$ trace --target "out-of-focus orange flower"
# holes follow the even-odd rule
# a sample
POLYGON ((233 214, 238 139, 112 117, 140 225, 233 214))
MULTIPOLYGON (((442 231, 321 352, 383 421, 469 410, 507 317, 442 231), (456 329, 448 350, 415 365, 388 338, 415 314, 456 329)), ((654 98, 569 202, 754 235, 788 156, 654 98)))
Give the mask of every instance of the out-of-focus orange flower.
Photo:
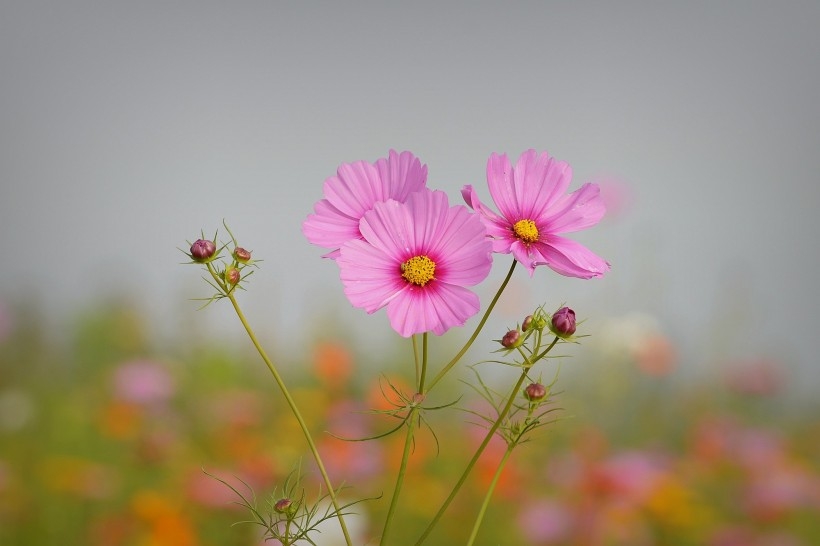
POLYGON ((197 536, 191 523, 176 503, 156 491, 144 490, 136 493, 132 499, 131 506, 135 515, 147 525, 147 535, 140 544, 147 546, 193 546, 198 544, 197 536))
POLYGON ((667 474, 658 479, 646 503, 646 507, 656 520, 667 526, 678 528, 690 528, 695 527, 706 522, 706 514, 701 503, 696 502, 693 491, 686 487, 683 482, 669 474, 667 474))
POLYGON ((100 427, 103 434, 108 437, 120 440, 129 440, 136 437, 140 429, 143 419, 144 412, 142 408, 132 403, 120 401, 114 401, 103 408, 100 417, 100 427))
POLYGON ((406 397, 411 397, 415 390, 404 380, 400 377, 392 377, 386 378, 381 376, 372 381, 368 389, 366 397, 368 408, 378 411, 384 411, 393 410, 406 404, 396 392, 397 391, 406 397))
POLYGON ((84 498, 95 499, 109 498, 116 490, 118 481, 116 473, 106 466, 92 461, 72 457, 58 456, 53 456, 45 459, 40 466, 40 474, 43 481, 51 490, 59 492, 73 494, 84 498))
POLYGON ((666 336, 659 334, 655 334, 649 336, 635 347, 634 354, 638 369, 644 373, 651 376, 664 376, 669 374, 676 368, 678 359, 677 352, 674 346, 666 336))
POLYGON ((316 376, 323 384, 327 388, 334 390, 340 390, 346 386, 353 372, 353 365, 350 353, 343 345, 336 343, 324 342, 318 344, 314 350, 314 371, 316 376))

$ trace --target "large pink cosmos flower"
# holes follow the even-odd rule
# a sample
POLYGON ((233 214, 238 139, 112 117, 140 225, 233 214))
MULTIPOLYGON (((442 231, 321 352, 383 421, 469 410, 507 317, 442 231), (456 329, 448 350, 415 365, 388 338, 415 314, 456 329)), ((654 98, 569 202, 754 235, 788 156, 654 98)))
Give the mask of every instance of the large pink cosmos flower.
POLYGON ((324 198, 314 205, 314 214, 309 215, 303 225, 303 233, 312 244, 331 249, 324 257, 335 259, 339 257, 339 248, 346 242, 353 239, 360 239, 359 222, 366 212, 372 209, 374 204, 392 199, 401 202, 405 201, 409 195, 426 187, 427 169, 411 152, 399 153, 390 149, 388 157, 377 160, 375 164, 362 161, 341 165, 337 171, 337 175, 327 179, 324 184, 324 198))
POLYGON ((514 169, 506 155, 491 154, 487 167, 487 179, 490 193, 501 214, 497 214, 481 203, 473 187, 469 184, 461 190, 466 202, 481 215, 493 244, 493 252, 513 254, 516 260, 529 269, 531 276, 538 265, 545 265, 562 275, 587 279, 601 276, 610 269, 608 263, 579 243, 557 235, 591 227, 600 221, 606 211, 597 184, 587 183, 571 194, 564 194, 571 180, 571 168, 567 163, 555 160, 545 152, 539 153, 534 150, 529 150, 521 154, 514 169))
POLYGON ((451 327, 462 325, 479 310, 479 298, 467 288, 482 281, 490 272, 492 246, 486 235, 486 230, 479 217, 463 206, 450 207, 446 194, 439 191, 424 190, 410 195, 404 203, 393 200, 375 204, 372 210, 364 214, 359 228, 364 239, 354 239, 343 245, 337 262, 346 295, 353 305, 372 313, 386 306, 388 318, 394 330, 404 337, 430 331, 440 336, 451 327))

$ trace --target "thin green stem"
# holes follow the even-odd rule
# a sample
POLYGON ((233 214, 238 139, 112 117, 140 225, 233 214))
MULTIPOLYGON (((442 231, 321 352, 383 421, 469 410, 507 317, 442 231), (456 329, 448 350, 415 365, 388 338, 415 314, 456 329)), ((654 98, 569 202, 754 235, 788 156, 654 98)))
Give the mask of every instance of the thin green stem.
POLYGON ((525 367, 522 371, 521 375, 513 388, 507 398, 507 403, 492 426, 487 433, 484 439, 451 492, 416 543, 416 546, 421 545, 433 529, 445 512, 466 480, 478 460, 503 421, 509 413, 515 399, 528 373, 529 367, 525 367))
POLYGON ((422 365, 421 374, 418 379, 417 386, 417 393, 423 394, 424 385, 426 377, 428 357, 428 333, 424 332, 422 339, 422 365))
POLYGON ((418 410, 418 406, 412 406, 406 422, 407 426, 407 430, 404 449, 391 502, 389 507, 379 545, 384 545, 388 543, 387 541, 394 515, 396 510, 404 479, 411 450, 415 428, 416 413, 418 410))
POLYGON ((514 443, 509 443, 507 449, 498 465, 474 524, 472 531, 466 546, 471 546, 473 545, 484 516, 495 488, 505 466, 516 444, 514 443))
MULTIPOLYGON (((394 490, 386 518, 380 542, 380 545, 387 544, 387 539, 401 492, 413 443, 415 428, 416 414, 420 409, 414 397, 406 422, 408 426, 402 458, 400 465, 394 490)), ((422 337, 422 350, 421 369, 419 374, 417 371, 417 393, 421 393, 423 388, 427 370, 428 356, 428 334, 425 332, 422 337)), ((415 336, 414 337, 414 352, 416 351, 415 336)))
POLYGON ((413 334, 411 338, 414 357, 415 370, 416 380, 416 384, 419 384, 420 376, 420 366, 418 349, 417 340, 416 334, 413 334))
POLYGON ((228 292, 227 296, 253 344, 273 376, 298 424, 303 433, 326 486, 337 517, 339 521, 347 545, 352 546, 352 542, 340 507, 337 500, 336 494, 308 427, 277 369, 261 345, 245 317, 232 292, 228 292))
POLYGON ((483 328, 489 316, 511 278, 517 262, 514 258, 507 275, 490 303, 474 332, 462 348, 456 355, 433 379, 427 388, 428 392, 437 384, 464 355, 469 349, 483 328))

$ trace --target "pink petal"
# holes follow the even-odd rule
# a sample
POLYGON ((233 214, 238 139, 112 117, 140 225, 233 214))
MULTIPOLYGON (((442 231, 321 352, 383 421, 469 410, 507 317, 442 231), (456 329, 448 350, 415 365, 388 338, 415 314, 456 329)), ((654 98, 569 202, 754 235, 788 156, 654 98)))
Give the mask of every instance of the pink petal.
POLYGON ((548 233, 563 233, 576 231, 590 227, 598 223, 606 212, 605 204, 600 195, 600 188, 595 184, 587 183, 571 194, 562 196, 554 205, 547 210, 537 223, 545 226, 548 233))
POLYGON ((493 153, 488 160, 487 167, 487 181, 491 196, 494 202, 502 215, 508 220, 514 222, 520 219, 520 210, 516 195, 513 186, 513 170, 510 162, 506 154, 500 154, 493 153))
POLYGON ((541 256, 534 259, 533 266, 545 265, 562 275, 586 279, 603 276, 610 268, 610 264, 579 243, 559 236, 551 235, 545 241, 532 244, 531 248, 541 256))
POLYGON ((353 240, 342 246, 337 263, 340 268, 340 278, 343 284, 345 293, 352 305, 371 313, 385 306, 403 290, 408 286, 399 273, 400 263, 366 241, 358 240, 353 240))
POLYGON ((424 188, 427 180, 427 166, 422 164, 411 152, 406 151, 399 154, 394 150, 390 150, 387 158, 378 159, 375 165, 377 169, 384 188, 380 201, 386 200, 390 198, 403 202, 411 194, 424 188))
POLYGON ((568 163, 554 159, 546 152, 539 153, 531 149, 521 154, 514 169, 514 189, 519 205, 518 212, 520 216, 516 218, 507 217, 511 220, 517 221, 524 218, 533 220, 539 216, 564 194, 571 180, 572 172, 568 163))
POLYGON ((400 263, 412 256, 413 249, 411 247, 413 243, 411 236, 408 232, 412 230, 412 224, 413 220, 406 206, 394 200, 390 200, 382 203, 376 203, 371 211, 366 213, 359 224, 359 228, 365 240, 399 263, 400 263))
POLYGON ((491 238, 493 245, 493 252, 504 253, 510 253, 510 246, 516 239, 512 232, 512 225, 504 218, 496 214, 486 206, 482 204, 478 197, 477 193, 471 185, 465 185, 461 192, 464 199, 470 207, 480 214, 481 219, 487 229, 487 235, 491 238))
POLYGON ((378 201, 384 200, 381 180, 378 171, 374 165, 364 161, 358 161, 353 163, 340 165, 337 171, 337 176, 326 179, 323 190, 326 200, 342 213, 357 220, 378 201))
POLYGON ((314 207, 315 213, 310 215, 303 223, 302 230, 307 239, 313 244, 328 248, 337 248, 346 241, 361 237, 359 230, 359 220, 344 214, 325 199, 321 199, 314 207))
POLYGON ((486 237, 486 229, 477 214, 471 214, 464 206, 456 206, 448 210, 448 222, 446 228, 438 236, 430 250, 429 255, 438 265, 435 278, 447 283, 463 286, 471 286, 479 283, 488 275, 492 265, 492 243, 486 237))
POLYGON ((414 287, 401 293, 388 304, 387 312, 392 328, 405 338, 415 334, 431 331, 437 335, 441 335, 454 326, 461 326, 480 309, 478 296, 465 288, 439 282, 422 288, 414 287))
POLYGON ((426 190, 417 192, 408 196, 405 204, 412 221, 408 230, 409 248, 412 254, 427 254, 445 229, 447 223, 449 204, 446 192, 426 190))

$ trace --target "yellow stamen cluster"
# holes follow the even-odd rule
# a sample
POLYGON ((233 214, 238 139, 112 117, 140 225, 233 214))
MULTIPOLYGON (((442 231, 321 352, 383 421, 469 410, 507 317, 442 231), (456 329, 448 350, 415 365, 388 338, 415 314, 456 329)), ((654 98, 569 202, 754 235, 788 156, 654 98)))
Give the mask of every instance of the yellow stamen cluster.
POLYGON ((434 278, 436 263, 426 256, 420 255, 412 258, 401 264, 402 277, 410 283, 423 287, 434 278))
POLYGON ((513 227, 513 231, 517 238, 526 243, 532 243, 538 240, 539 236, 538 230, 534 222, 528 219, 522 219, 515 223, 513 227))

